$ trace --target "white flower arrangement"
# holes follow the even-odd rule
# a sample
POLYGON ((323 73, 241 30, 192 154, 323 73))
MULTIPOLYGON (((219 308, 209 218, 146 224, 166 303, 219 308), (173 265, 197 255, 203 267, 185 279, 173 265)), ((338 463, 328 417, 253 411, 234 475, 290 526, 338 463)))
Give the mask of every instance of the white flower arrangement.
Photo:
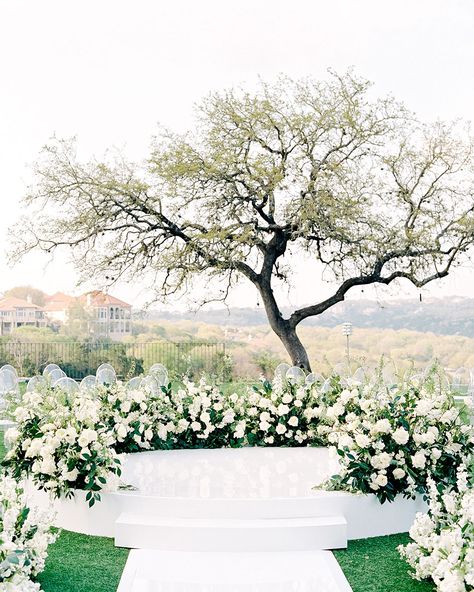
POLYGON ((272 386, 266 381, 242 393, 224 393, 203 379, 196 383, 187 381, 178 390, 163 386, 158 393, 148 390, 146 385, 131 390, 121 383, 97 387, 69 395, 56 388, 45 387, 26 393, 13 414, 18 426, 6 433, 6 442, 11 447, 4 462, 14 477, 31 476, 38 486, 58 496, 71 495, 74 489, 84 489, 91 505, 100 498, 100 491, 117 485, 120 474, 119 454, 144 450, 254 446, 334 446, 339 453, 341 470, 325 487, 376 494, 380 501, 391 500, 398 494, 412 496, 425 490, 428 476, 447 485, 455 480, 457 466, 474 450, 473 428, 465 423, 448 390, 434 372, 417 387, 409 381, 389 389, 379 380, 369 380, 361 384, 335 376, 323 389, 317 384, 302 384, 277 378, 272 386))
POLYGON ((48 545, 54 541, 57 535, 52 532, 51 528, 52 516, 34 509, 30 509, 27 505, 25 494, 15 480, 3 474, 0 483, 0 589, 5 592, 38 592, 41 586, 32 580, 43 570, 47 553, 48 545))
POLYGON ((91 506, 100 499, 99 491, 112 484, 120 474, 120 463, 114 448, 115 440, 108 426, 103 422, 101 401, 89 391, 84 391, 70 400, 63 391, 45 388, 41 391, 26 392, 21 403, 13 413, 18 426, 10 429, 5 433, 5 443, 10 448, 2 463, 13 477, 19 480, 25 476, 31 476, 36 485, 58 497, 72 495, 73 489, 82 489, 86 491, 87 500, 91 506))
POLYGON ((439 592, 472 592, 474 588, 474 490, 469 485, 467 468, 463 465, 458 468, 458 477, 455 486, 441 490, 432 479, 429 483, 429 492, 430 500, 428 513, 418 513, 409 534, 414 541, 399 549, 400 553, 414 570, 414 577, 419 580, 432 579, 439 592))
POLYGON ((435 368, 420 384, 415 385, 409 380, 389 388, 379 379, 363 384, 351 384, 350 380, 343 385, 339 377, 334 377, 331 388, 321 398, 321 422, 317 429, 321 435, 326 435, 329 444, 336 448, 340 461, 340 472, 323 485, 330 489, 339 489, 376 494, 381 502, 393 500, 398 493, 411 498, 416 494, 425 492, 427 481, 430 477, 445 486, 455 483, 457 469, 474 450, 474 428, 464 420, 460 409, 439 374, 439 370, 435 368))

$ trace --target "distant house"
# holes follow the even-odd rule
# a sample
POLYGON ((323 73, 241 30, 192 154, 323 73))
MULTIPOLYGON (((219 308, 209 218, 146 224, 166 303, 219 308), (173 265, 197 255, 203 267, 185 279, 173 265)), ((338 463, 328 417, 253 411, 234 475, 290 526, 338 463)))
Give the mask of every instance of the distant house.
POLYGON ((127 336, 131 335, 132 329, 131 317, 132 309, 131 305, 109 294, 106 294, 100 291, 93 291, 79 297, 79 300, 90 314, 90 331, 92 335, 103 337, 108 337, 114 340, 120 340, 127 336))
POLYGON ((109 294, 99 291, 92 291, 86 294, 76 297, 59 292, 45 298, 45 314, 51 324, 58 323, 65 324, 70 320, 72 309, 82 306, 87 316, 88 332, 90 336, 101 337, 107 337, 113 340, 120 340, 132 334, 131 317, 132 306, 125 302, 109 294))
POLYGON ((70 308, 79 301, 77 298, 66 294, 62 292, 56 292, 54 295, 45 295, 45 305, 43 310, 49 321, 55 321, 64 324, 68 322, 70 308))
POLYGON ((99 337, 107 337, 113 340, 120 340, 132 334, 132 306, 125 302, 109 294, 99 291, 93 291, 80 296, 71 296, 62 292, 57 292, 52 295, 46 295, 44 308, 32 303, 29 297, 25 300, 14 297, 0 298, 0 335, 10 334, 12 330, 22 326, 44 327, 49 326, 57 329, 61 325, 74 321, 79 313, 85 324, 84 331, 87 331, 88 336, 99 337))
POLYGON ((45 327, 47 324, 47 320, 41 307, 32 303, 30 297, 25 300, 14 297, 8 297, 0 300, 0 335, 10 334, 12 330, 22 326, 39 327, 45 327))

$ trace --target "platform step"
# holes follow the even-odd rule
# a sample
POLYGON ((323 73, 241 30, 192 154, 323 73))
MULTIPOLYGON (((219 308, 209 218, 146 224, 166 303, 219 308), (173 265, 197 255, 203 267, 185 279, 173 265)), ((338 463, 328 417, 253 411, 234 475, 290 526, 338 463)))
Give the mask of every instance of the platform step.
POLYGON ((309 517, 273 519, 209 519, 167 518, 142 514, 121 513, 115 524, 115 546, 142 549, 154 549, 172 551, 225 551, 229 552, 250 551, 305 551, 342 548, 347 547, 347 524, 344 516, 309 517))

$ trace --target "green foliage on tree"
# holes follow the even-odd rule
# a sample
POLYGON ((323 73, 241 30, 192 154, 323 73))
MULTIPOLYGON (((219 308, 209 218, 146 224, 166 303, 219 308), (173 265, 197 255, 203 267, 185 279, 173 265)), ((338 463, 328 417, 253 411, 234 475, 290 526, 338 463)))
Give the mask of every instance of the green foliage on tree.
POLYGON ((4 293, 4 297, 14 297, 19 299, 26 300, 30 297, 32 303, 38 306, 42 307, 45 303, 45 293, 40 290, 28 285, 29 286, 20 286, 14 287, 8 290, 4 293))
POLYGON ((22 222, 14 255, 19 257, 35 248, 49 253, 62 246, 71 248, 82 279, 117 280, 156 277, 156 296, 165 299, 192 289, 193 278, 206 278, 210 290, 204 300, 225 300, 233 287, 242 277, 253 284, 261 296, 270 325, 283 343, 294 364, 309 368, 308 355, 295 330, 303 319, 320 314, 343 299, 353 287, 376 283, 389 284, 402 278, 419 287, 448 274, 472 246, 474 206, 472 140, 460 124, 443 123, 425 124, 393 98, 372 99, 368 82, 350 72, 343 75, 332 73, 326 81, 281 79, 272 84, 262 83, 256 91, 230 90, 209 95, 197 108, 196 129, 182 136, 163 129, 153 140, 149 158, 142 164, 129 163, 123 156, 83 162, 77 157, 74 141, 57 141, 47 146, 36 167, 36 180, 25 202, 34 215, 22 222), (326 277, 338 285, 329 299, 308 293, 309 304, 284 317, 274 292, 275 284, 290 283, 294 258, 303 252, 324 267, 326 277), (210 292, 215 279, 218 292, 210 292))

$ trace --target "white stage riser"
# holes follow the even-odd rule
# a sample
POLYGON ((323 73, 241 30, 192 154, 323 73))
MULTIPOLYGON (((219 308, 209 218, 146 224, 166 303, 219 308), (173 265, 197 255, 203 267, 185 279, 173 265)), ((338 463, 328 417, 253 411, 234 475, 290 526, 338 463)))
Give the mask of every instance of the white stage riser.
POLYGON ((115 537, 116 546, 140 549, 153 549, 171 551, 252 552, 297 551, 307 551, 342 548, 347 547, 347 527, 345 519, 341 517, 316 518, 223 520, 224 519, 170 519, 158 518, 152 519, 146 515, 122 514, 116 522, 115 537))
MULTIPOLYGON (((92 508, 87 507, 84 492, 76 492, 75 499, 69 500, 57 500, 53 503, 56 514, 56 526, 86 534, 115 537, 115 523, 121 514, 141 514, 153 519, 161 517, 192 518, 241 518, 250 519, 318 517, 316 516, 343 516, 347 522, 347 536, 349 540, 399 533, 408 531, 413 522, 417 512, 426 511, 426 504, 419 496, 416 500, 397 498, 394 502, 382 504, 372 495, 366 496, 337 492, 332 492, 320 497, 291 500, 215 500, 161 499, 123 494, 102 494, 102 501, 92 508)), ((45 492, 33 492, 33 498, 42 507, 50 507, 50 500, 45 492)))
MULTIPOLYGON (((123 457, 123 480, 138 487, 138 491, 122 491, 102 494, 102 501, 89 509, 84 492, 77 491, 74 499, 54 501, 54 507, 57 513, 56 525, 74 531, 92 535, 115 537, 117 532, 117 544, 145 548, 155 540, 182 540, 183 522, 187 524, 189 539, 195 535, 205 545, 205 535, 192 530, 197 520, 220 522, 221 533, 226 532, 224 521, 244 521, 250 534, 258 521, 291 520, 295 530, 299 520, 338 517, 348 522, 345 536, 348 540, 405 532, 410 528, 417 512, 427 510, 421 498, 414 500, 398 498, 392 503, 380 504, 375 495, 357 495, 341 492, 314 490, 314 486, 337 471, 337 463, 327 449, 303 448, 259 448, 144 452, 123 457), (140 524, 151 533, 140 541, 136 524, 140 524), (134 516, 127 524, 116 523, 123 515, 134 516)), ((29 487, 35 502, 43 507, 52 507, 48 495, 29 487)), ((313 532, 314 548, 328 548, 330 543, 321 540, 318 532, 313 532)), ((219 538, 219 546, 232 539, 234 533, 227 531, 226 535, 219 538)), ((346 542, 337 537, 337 546, 344 546, 346 542)), ((290 527, 284 537, 291 538, 290 527)), ((247 542, 252 538, 247 532, 247 542)))

